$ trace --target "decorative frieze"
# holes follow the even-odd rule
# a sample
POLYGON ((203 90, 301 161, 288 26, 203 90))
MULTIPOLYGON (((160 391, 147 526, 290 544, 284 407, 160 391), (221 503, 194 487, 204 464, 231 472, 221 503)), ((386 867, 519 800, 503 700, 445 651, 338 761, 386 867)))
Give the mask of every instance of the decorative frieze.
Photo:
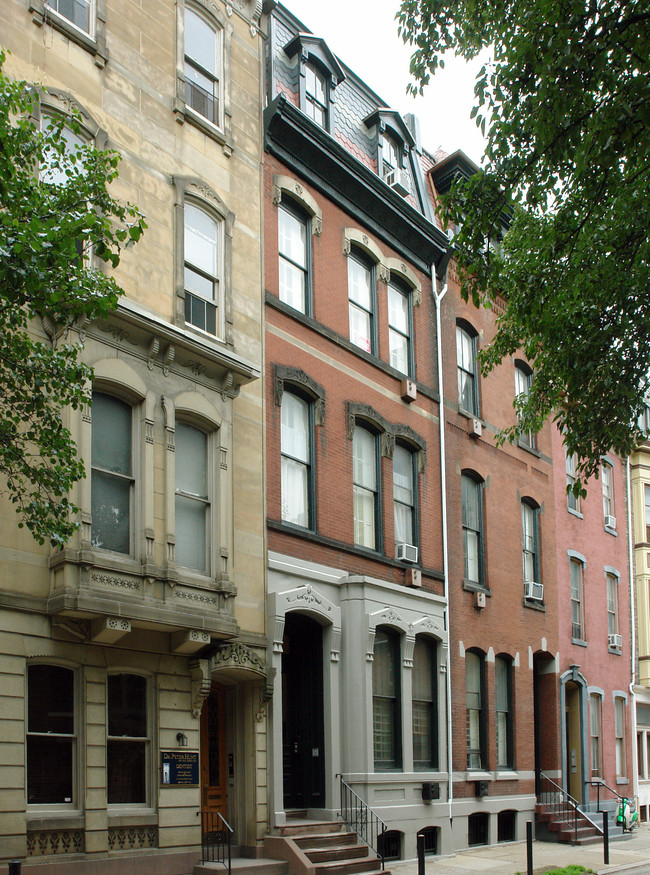
POLYGON ((108 827, 108 843, 109 851, 155 848, 158 848, 158 828, 154 825, 142 825, 144 826, 114 827, 108 827))
POLYGON ((79 854, 84 852, 85 847, 83 830, 45 830, 31 831, 27 830, 27 857, 74 854, 79 854))
POLYGON ((139 595, 142 593, 142 581, 132 578, 93 571, 90 574, 90 583, 96 586, 100 586, 111 589, 119 589, 139 595))

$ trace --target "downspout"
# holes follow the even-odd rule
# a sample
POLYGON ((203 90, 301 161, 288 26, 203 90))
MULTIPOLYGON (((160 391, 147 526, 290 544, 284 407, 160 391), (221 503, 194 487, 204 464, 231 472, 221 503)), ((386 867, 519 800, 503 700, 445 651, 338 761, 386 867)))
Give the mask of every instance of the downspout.
POLYGON ((448 806, 450 825, 453 819, 452 807, 453 799, 452 721, 451 710, 451 668, 450 655, 451 649, 449 611, 449 579, 448 546, 446 481, 445 419, 444 410, 443 369, 441 319, 441 306, 448 289, 447 273, 450 251, 445 255, 441 264, 444 279, 442 290, 438 295, 436 268, 432 266, 432 284, 436 313, 436 328, 439 410, 441 493, 441 514, 443 545, 443 563, 445 610, 445 625, 447 633, 446 673, 447 727, 448 806))
POLYGON ((633 768, 633 788, 635 799, 638 799, 639 788, 638 782, 636 702, 635 698, 636 666, 636 631, 635 608, 635 575, 633 542, 630 461, 628 456, 626 460, 626 476, 627 498, 626 504, 628 539, 628 560, 629 572, 631 632, 630 638, 631 662, 631 681, 629 686, 631 707, 631 741, 633 768))

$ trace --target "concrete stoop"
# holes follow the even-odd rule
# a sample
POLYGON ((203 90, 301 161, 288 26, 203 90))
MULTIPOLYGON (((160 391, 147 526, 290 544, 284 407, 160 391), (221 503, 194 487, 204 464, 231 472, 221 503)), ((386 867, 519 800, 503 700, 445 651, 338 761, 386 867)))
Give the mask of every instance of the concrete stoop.
POLYGON ((357 834, 350 831, 340 822, 305 822, 292 824, 288 823, 277 828, 274 835, 267 836, 264 843, 264 851, 269 857, 287 861, 289 875, 362 875, 391 875, 390 871, 382 868, 379 858, 375 856, 367 845, 359 841, 357 834))
POLYGON ((577 834, 566 821, 572 819, 573 811, 567 807, 565 813, 567 818, 563 820, 562 813, 555 814, 539 804, 536 807, 536 837, 541 840, 554 841, 565 843, 583 845, 602 841, 602 837, 596 828, 578 811, 577 824, 577 834))

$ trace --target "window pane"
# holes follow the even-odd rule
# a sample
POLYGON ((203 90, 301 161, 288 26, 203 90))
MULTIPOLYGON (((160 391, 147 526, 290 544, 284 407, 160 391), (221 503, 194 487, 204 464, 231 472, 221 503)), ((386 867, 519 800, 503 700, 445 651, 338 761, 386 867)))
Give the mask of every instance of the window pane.
POLYGON ((93 471, 91 482, 91 502, 92 524, 91 542, 94 547, 126 554, 130 553, 130 508, 131 480, 117 477, 98 471, 93 471))
POLYGON ((393 471, 394 493, 395 500, 411 505, 413 504, 413 458, 411 452, 398 444, 395 448, 393 458, 393 471))
MULTIPOLYGON (((39 176, 40 180, 45 183, 59 186, 66 184, 68 179, 67 170, 72 170, 75 166, 69 157, 77 152, 78 148, 84 145, 84 140, 69 128, 64 126, 61 132, 61 138, 65 144, 64 154, 61 156, 52 150, 44 150, 39 176)), ((45 134, 54 124, 52 117, 44 114, 41 121, 41 129, 45 134)))
POLYGON ((308 471, 306 465, 289 458, 283 456, 281 468, 282 519, 287 522, 304 527, 309 527, 308 508, 308 471))
POLYGON ((111 739, 107 741, 107 758, 108 804, 141 804, 146 802, 146 741, 132 741, 111 739))
POLYGON ((352 343, 369 353, 372 351, 371 332, 371 319, 370 314, 351 303, 349 307, 350 335, 350 339, 352 343))
POLYGON ((185 493, 207 498, 207 435, 203 432, 182 422, 177 422, 175 436, 176 451, 175 455, 176 475, 176 489, 185 493))
POLYGON ((354 258, 351 255, 348 259, 348 270, 349 298, 367 311, 372 310, 371 293, 371 270, 354 258))
POLYGON ((376 444, 375 436, 364 429, 356 428, 354 432, 353 445, 354 482, 359 485, 374 491, 376 487, 376 460, 375 456, 376 444))
POLYGON ((377 630, 375 635, 373 669, 373 737, 375 766, 386 768, 399 767, 401 756, 398 745, 399 733, 399 685, 398 666, 399 644, 397 639, 382 630, 377 630))
POLYGON ((212 277, 216 277, 218 272, 217 223, 204 211, 188 203, 184 209, 185 224, 184 237, 184 255, 185 261, 212 277))
MULTIPOLYGON (((184 273, 184 287, 187 292, 191 292, 209 301, 214 300, 216 284, 214 278, 204 276, 185 264, 184 273)), ((189 321, 186 317, 186 321, 189 321)))
POLYGON ((59 12, 60 15, 68 20, 87 33, 90 33, 90 6, 91 0, 46 0, 45 6, 49 6, 59 12))
POLYGON ((94 392, 92 396, 92 465, 106 471, 117 472, 127 476, 132 474, 132 407, 114 397, 100 393, 94 392))
POLYGON ((389 347, 390 365, 401 373, 407 374, 409 372, 408 365, 408 338, 391 329, 389 332, 389 347))
POLYGON ((175 504, 176 530, 176 546, 175 550, 176 564, 204 572, 207 568, 206 546, 208 505, 203 501, 177 494, 175 504))
POLYGON ((198 64, 215 77, 217 76, 217 35, 214 29, 210 27, 204 19, 186 7, 185 12, 185 54, 195 60, 198 64))
POLYGON ((291 213, 279 207, 278 214, 279 252, 300 267, 306 269, 306 253, 307 231, 306 224, 291 213))
POLYGON ((354 486, 354 543, 374 550, 376 544, 375 533, 375 494, 359 487, 354 486))
POLYGON ((282 397, 281 452, 306 463, 309 461, 309 406, 306 401, 286 391, 282 397))
POLYGON ((300 312, 305 312, 305 283, 306 277, 304 272, 295 266, 285 261, 281 257, 279 266, 280 272, 280 299, 300 312))
POLYGON ((389 325, 404 335, 409 335, 409 316, 408 297, 389 284, 388 291, 389 325))
POLYGON ((108 735, 114 736, 147 737, 147 679, 141 676, 129 674, 111 674, 108 678, 108 735))
POLYGON ((73 758, 74 740, 70 737, 37 736, 27 737, 27 795, 29 804, 52 804, 72 802, 73 766, 73 758))
POLYGON ((478 531, 479 527, 479 484, 470 477, 463 476, 461 479, 462 493, 462 519, 463 525, 474 530, 478 531))
POLYGON ((465 567, 464 571, 465 579, 475 582, 479 582, 479 553, 478 546, 479 542, 477 533, 466 529, 463 533, 464 539, 464 551, 465 567))
POLYGON ((48 665, 29 665, 28 670, 28 732, 74 734, 74 674, 72 670, 60 666, 48 665))
POLYGON ((396 692, 395 659, 393 639, 379 629, 375 634, 373 672, 373 695, 394 696, 396 692))

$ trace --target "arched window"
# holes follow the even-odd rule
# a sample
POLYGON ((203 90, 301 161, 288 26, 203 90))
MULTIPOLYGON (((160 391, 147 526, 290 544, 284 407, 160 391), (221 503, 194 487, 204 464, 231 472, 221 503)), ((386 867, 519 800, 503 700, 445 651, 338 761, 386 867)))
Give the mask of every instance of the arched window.
POLYGON ((437 662, 435 641, 424 636, 417 636, 415 643, 413 657, 412 706, 413 756, 415 768, 428 769, 438 767, 437 723, 437 693, 436 676, 437 662))
POLYGON ((354 525, 354 544, 374 550, 380 549, 381 536, 380 525, 380 486, 378 440, 377 435, 360 425, 355 425, 353 437, 353 503, 354 525))
POLYGON ((221 84, 222 46, 221 31, 195 10, 185 5, 184 18, 184 55, 185 99, 186 105, 215 126, 221 127, 221 84))
POLYGON ((100 392, 92 392, 92 422, 91 487, 92 527, 91 540, 93 547, 129 555, 132 551, 132 527, 131 523, 135 480, 133 474, 132 447, 132 409, 130 405, 113 396, 100 392))
POLYGON ((286 199, 278 207, 279 286, 280 300, 302 313, 311 313, 311 286, 310 282, 311 238, 310 218, 286 199))
POLYGON ((186 202, 184 212, 184 262, 185 318, 186 322, 213 335, 218 335, 221 274, 222 270, 223 254, 221 223, 216 221, 211 215, 193 203, 186 202))
POLYGON ((175 433, 175 515, 176 536, 175 557, 177 565, 191 568, 203 573, 207 573, 210 563, 208 548, 211 504, 209 491, 208 436, 204 431, 182 422, 177 422, 175 433))
POLYGON ((400 769, 402 764, 401 741, 401 694, 400 671, 400 637, 391 629, 380 627, 375 632, 373 667, 373 740, 375 769, 380 770, 400 769))
POLYGON ((528 500, 522 500, 521 504, 522 524, 522 543, 523 577, 525 583, 540 583, 539 542, 539 508, 528 500))
POLYGON ((351 251, 348 257, 348 283, 350 339, 353 344, 368 353, 376 354, 376 284, 374 264, 355 247, 351 251))
POLYGON ((456 328, 458 384, 458 402, 461 410, 473 416, 479 417, 478 377, 476 332, 472 333, 468 326, 458 324, 456 328))

